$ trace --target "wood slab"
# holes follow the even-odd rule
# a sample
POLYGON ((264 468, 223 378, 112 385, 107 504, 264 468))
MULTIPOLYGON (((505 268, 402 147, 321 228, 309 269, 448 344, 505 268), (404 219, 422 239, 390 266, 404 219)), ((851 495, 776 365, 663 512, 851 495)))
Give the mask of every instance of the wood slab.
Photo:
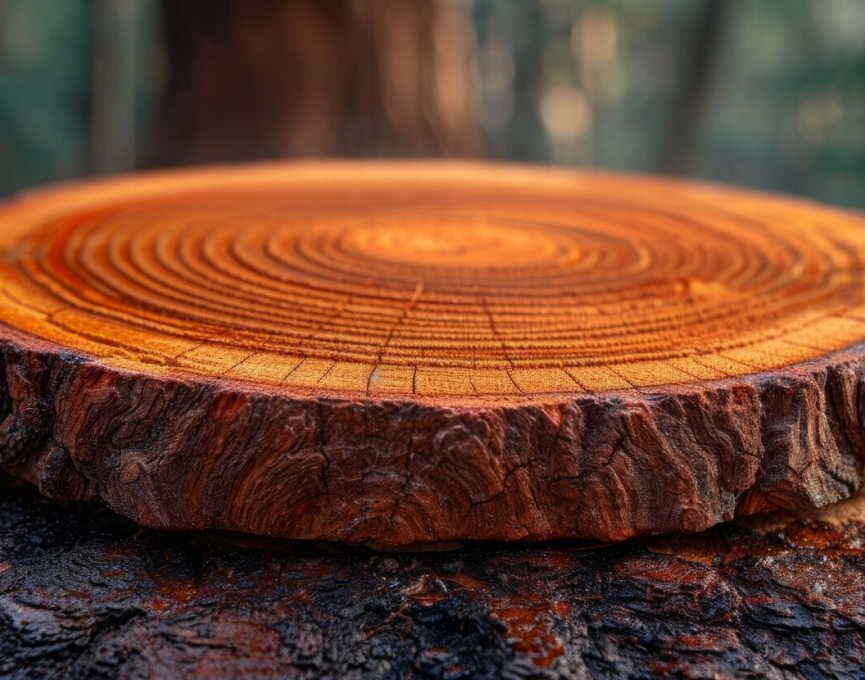
POLYGON ((13 201, 0 211, 0 465, 57 498, 97 498, 146 526, 180 529, 225 528, 275 536, 392 544, 459 539, 545 539, 565 536, 609 540, 650 533, 700 530, 740 513, 821 506, 849 496, 862 484, 865 443, 862 423, 865 219, 811 203, 686 182, 491 165, 430 162, 269 165, 142 175, 36 193, 13 201))
POLYGON ((0 478, 0 676, 18 680, 68 678, 154 679, 267 678, 501 679, 670 678, 860 679, 865 665, 865 498, 860 497, 818 514, 743 519, 696 535, 660 537, 596 546, 567 541, 544 545, 467 545, 446 553, 376 554, 364 549, 273 541, 263 545, 248 537, 144 531, 95 504, 60 505, 0 478))

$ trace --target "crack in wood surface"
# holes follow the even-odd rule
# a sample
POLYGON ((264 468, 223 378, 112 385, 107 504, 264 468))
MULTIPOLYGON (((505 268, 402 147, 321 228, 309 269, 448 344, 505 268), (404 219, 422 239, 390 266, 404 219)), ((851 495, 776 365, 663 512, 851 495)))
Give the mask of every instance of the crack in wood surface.
POLYGON ((146 526, 177 529, 222 528, 283 537, 394 545, 462 539, 542 540, 568 536, 609 541, 672 531, 699 531, 738 514, 822 506, 849 496, 864 483, 865 441, 861 395, 865 381, 865 223, 859 216, 801 201, 671 180, 461 163, 301 163, 151 174, 52 190, 16 199, 0 211, 0 466, 54 497, 98 499, 146 526))

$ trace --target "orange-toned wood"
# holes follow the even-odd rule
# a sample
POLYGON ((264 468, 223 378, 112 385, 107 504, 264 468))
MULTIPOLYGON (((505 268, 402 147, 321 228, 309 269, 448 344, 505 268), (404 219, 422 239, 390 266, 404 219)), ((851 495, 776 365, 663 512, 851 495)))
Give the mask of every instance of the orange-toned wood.
POLYGON ((851 214, 801 201, 669 180, 477 164, 377 163, 268 165, 143 175, 38 193, 12 202, 0 212, 0 307, 6 351, 6 466, 37 481, 47 473, 46 456, 55 456, 81 496, 84 488, 145 523, 163 526, 221 526, 279 535, 404 542, 452 538, 539 538, 566 535, 613 538, 654 531, 703 528, 736 512, 836 501, 860 485, 862 471, 858 407, 859 351, 855 346, 865 335, 865 220, 851 214), (34 408, 39 415, 38 454, 19 452, 34 408))

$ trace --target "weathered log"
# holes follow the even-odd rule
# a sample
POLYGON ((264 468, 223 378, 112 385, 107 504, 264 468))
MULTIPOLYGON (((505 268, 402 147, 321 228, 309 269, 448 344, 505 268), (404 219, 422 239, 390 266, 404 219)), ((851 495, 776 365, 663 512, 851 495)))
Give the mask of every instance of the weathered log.
POLYGON ((59 499, 99 498, 146 526, 180 529, 224 528, 274 536, 393 544, 460 539, 545 539, 568 536, 612 541, 647 533, 700 530, 740 513, 821 506, 848 496, 861 485, 865 460, 862 400, 865 338, 865 222, 861 217, 804 202, 682 182, 479 165, 373 163, 279 165, 148 175, 62 189, 21 199, 0 211, 0 416, 0 465, 59 499))
POLYGON ((567 541, 537 546, 468 545, 447 553, 375 554, 361 548, 352 549, 208 534, 165 534, 138 527, 93 503, 64 505, 41 499, 29 488, 0 479, 0 676, 17 680, 67 678, 272 678, 582 678, 586 677, 861 678, 865 659, 865 498, 860 497, 809 517, 748 518, 695 535, 643 539, 595 547, 567 541))

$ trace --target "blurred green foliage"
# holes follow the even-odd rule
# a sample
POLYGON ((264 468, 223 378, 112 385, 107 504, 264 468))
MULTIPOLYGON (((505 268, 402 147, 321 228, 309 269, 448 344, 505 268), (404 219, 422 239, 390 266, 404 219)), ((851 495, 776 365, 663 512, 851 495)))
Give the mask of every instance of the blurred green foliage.
POLYGON ((493 157, 652 172, 678 172, 709 179, 810 196, 843 205, 865 207, 865 2, 858 0, 716 0, 711 27, 715 48, 707 57, 705 39, 697 29, 711 2, 692 0, 547 0, 526 3, 519 0, 477 0, 474 7, 479 47, 475 65, 481 86, 478 109, 493 157), (698 74, 699 89, 687 96, 694 63, 701 55, 705 62, 698 74), (671 164, 669 157, 680 143, 679 135, 685 136, 684 157, 671 164))
MULTIPOLYGON (((653 172, 670 172, 810 196, 842 205, 865 207, 865 0, 473 0, 461 0, 477 27, 477 45, 470 64, 477 86, 476 114, 491 158, 653 172)), ((156 3, 137 0, 0 0, 0 195, 53 180, 133 167, 160 73, 156 3)))
POLYGON ((86 0, 66 0, 62 2, 33 2, 29 0, 0 0, 0 194, 36 184, 82 175, 88 171, 91 51, 92 41, 90 3, 86 0))

